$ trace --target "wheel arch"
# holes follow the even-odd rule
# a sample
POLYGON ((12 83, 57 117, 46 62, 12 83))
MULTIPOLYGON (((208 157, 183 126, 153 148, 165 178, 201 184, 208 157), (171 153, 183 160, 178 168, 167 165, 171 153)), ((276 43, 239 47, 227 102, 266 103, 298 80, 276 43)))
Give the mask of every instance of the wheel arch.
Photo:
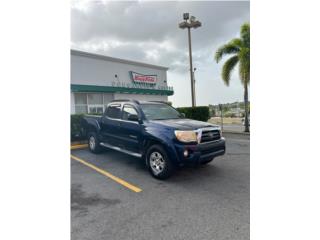
POLYGON ((175 164, 178 164, 178 157, 177 153, 173 144, 169 144, 172 142, 167 140, 153 137, 149 137, 144 140, 143 143, 142 147, 143 149, 142 158, 146 160, 146 155, 148 151, 149 148, 154 145, 160 145, 163 147, 171 161, 175 164))

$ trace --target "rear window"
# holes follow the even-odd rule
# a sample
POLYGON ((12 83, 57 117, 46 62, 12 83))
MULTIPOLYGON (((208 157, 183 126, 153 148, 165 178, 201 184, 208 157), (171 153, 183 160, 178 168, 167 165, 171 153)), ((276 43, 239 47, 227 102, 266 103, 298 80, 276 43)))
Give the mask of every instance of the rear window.
POLYGON ((108 106, 106 114, 107 117, 111 118, 120 119, 121 117, 121 106, 120 104, 118 105, 112 105, 108 106))

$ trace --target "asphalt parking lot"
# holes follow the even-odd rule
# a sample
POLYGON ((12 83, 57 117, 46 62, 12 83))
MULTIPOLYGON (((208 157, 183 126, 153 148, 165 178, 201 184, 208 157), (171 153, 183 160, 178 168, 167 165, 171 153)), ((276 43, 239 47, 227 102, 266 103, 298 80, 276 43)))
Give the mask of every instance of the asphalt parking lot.
POLYGON ((178 170, 174 176, 165 181, 160 181, 151 177, 144 165, 142 160, 109 150, 97 155, 90 153, 88 149, 80 149, 72 150, 71 167, 71 239, 76 240, 102 240, 110 239, 114 240, 139 239, 173 239, 178 240, 199 239, 204 240, 249 239, 250 209, 250 136, 239 134, 225 134, 227 145, 227 154, 217 158, 206 166, 200 166, 196 168, 189 167, 178 170))

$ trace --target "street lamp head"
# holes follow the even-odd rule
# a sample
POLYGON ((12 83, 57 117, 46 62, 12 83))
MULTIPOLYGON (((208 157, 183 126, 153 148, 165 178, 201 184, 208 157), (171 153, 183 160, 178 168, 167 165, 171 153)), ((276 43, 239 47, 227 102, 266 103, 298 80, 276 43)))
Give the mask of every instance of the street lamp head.
POLYGON ((191 16, 190 18, 190 22, 194 22, 196 20, 195 16, 191 16))
POLYGON ((179 24, 179 28, 183 29, 187 28, 189 24, 185 21, 184 21, 180 23, 179 24))
POLYGON ((186 22, 189 18, 189 13, 183 13, 183 18, 186 22))
POLYGON ((201 27, 201 22, 197 20, 192 22, 191 21, 191 26, 192 28, 196 28, 201 27))

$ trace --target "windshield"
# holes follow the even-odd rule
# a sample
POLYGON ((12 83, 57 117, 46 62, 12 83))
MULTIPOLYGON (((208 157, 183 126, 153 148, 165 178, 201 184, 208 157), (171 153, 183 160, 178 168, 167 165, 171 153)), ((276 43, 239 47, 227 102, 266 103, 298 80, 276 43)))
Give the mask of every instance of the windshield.
POLYGON ((140 104, 141 107, 143 112, 144 112, 145 116, 148 120, 159 120, 172 119, 176 119, 181 118, 181 114, 176 110, 172 107, 166 104, 140 104))

